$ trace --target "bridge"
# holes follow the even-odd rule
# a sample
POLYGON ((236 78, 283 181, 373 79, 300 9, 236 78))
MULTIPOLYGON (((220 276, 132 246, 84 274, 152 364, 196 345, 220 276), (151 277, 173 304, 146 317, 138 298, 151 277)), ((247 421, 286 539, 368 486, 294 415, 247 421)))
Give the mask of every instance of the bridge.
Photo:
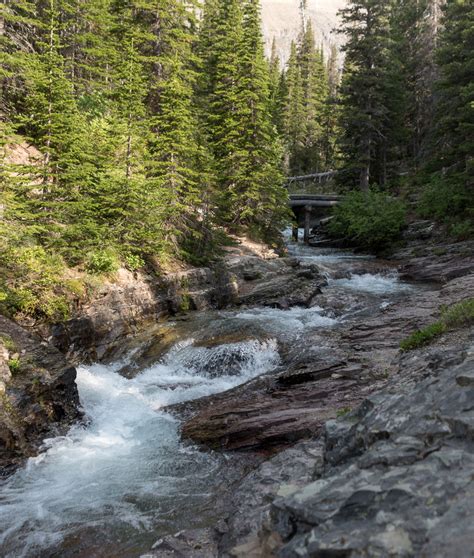
POLYGON ((289 203, 295 215, 297 224, 293 228, 293 237, 297 242, 298 238, 298 227, 304 227, 304 242, 308 242, 312 226, 333 207, 339 203, 343 197, 328 191, 333 188, 333 179, 336 174, 335 170, 321 173, 315 173, 307 175, 289 177, 286 183, 289 194, 289 203))

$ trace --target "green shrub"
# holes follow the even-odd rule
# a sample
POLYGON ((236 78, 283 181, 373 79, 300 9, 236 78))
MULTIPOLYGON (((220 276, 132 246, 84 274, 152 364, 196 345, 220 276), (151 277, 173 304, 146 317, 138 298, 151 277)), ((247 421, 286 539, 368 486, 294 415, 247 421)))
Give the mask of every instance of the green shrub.
POLYGON ((89 273, 96 274, 109 274, 113 273, 117 271, 119 267, 119 263, 116 254, 108 250, 104 250, 91 253, 87 259, 86 268, 89 273))
POLYGON ((399 200, 389 197, 383 193, 373 191, 366 193, 356 191, 348 194, 341 203, 334 209, 334 216, 329 225, 329 231, 332 237, 343 238, 363 248, 378 251, 387 247, 394 241, 399 238, 402 230, 406 223, 406 209, 404 204, 399 200))
POLYGON ((445 307, 441 308, 441 315, 440 320, 421 329, 416 331, 400 343, 400 347, 402 351, 409 351, 427 345, 445 332, 457 328, 474 324, 474 299, 467 299, 467 300, 456 304, 450 307, 445 307))
POLYGON ((15 358, 14 359, 10 359, 8 362, 8 366, 12 374, 16 374, 16 373, 20 372, 21 368, 20 358, 15 358))
POLYGON ((460 241, 468 239, 474 237, 474 222, 471 220, 463 220, 458 222, 451 224, 449 232, 455 238, 460 241))
POLYGON ((474 233, 474 188, 467 186, 464 178, 454 174, 454 175, 443 177, 439 175, 432 176, 430 181, 424 186, 418 208, 418 212, 422 217, 429 218, 433 218, 446 223, 449 227, 450 234, 457 239, 462 240, 472 237, 474 233))
POLYGON ((64 282, 64 277, 66 269, 61 258, 36 245, 18 245, 10 238, 10 242, 0 243, 0 312, 10 315, 21 313, 33 316, 41 316, 50 321, 65 319, 69 312, 69 298, 71 294, 64 282))
POLYGON ((191 298, 189 294, 184 292, 181 296, 180 304, 180 308, 179 306, 181 312, 188 312, 191 308, 191 298))
POLYGON ((145 263, 145 262, 142 257, 136 254, 129 253, 124 256, 124 258, 125 264, 127 268, 128 269, 133 272, 144 267, 145 263))

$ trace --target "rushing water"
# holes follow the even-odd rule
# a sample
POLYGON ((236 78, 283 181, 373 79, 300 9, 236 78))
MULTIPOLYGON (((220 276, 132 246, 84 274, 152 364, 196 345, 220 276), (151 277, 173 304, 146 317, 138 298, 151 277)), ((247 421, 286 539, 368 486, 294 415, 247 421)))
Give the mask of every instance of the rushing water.
POLYGON ((161 534, 206 524, 216 512, 220 485, 228 481, 229 457, 200 450, 179 440, 179 421, 161 409, 168 405, 223 391, 271 370, 280 363, 279 343, 300 337, 308 330, 320 330, 321 334, 353 316, 363 307, 378 308, 411 288, 400 282, 393 272, 357 273, 357 263, 371 260, 345 252, 317 250, 302 246, 292 247, 291 252, 305 264, 315 263, 327 270, 328 286, 323 295, 352 301, 341 315, 320 307, 284 310, 260 308, 195 315, 183 328, 181 339, 159 360, 148 365, 130 380, 116 373, 125 364, 83 366, 78 369, 77 385, 87 421, 72 428, 67 436, 47 441, 45 450, 0 486, 0 555, 13 558, 38 556, 135 557, 146 551, 161 534), (222 344, 205 344, 201 340, 214 338, 218 334, 228 335, 229 340, 222 344), (333 278, 343 269, 347 276, 333 278))

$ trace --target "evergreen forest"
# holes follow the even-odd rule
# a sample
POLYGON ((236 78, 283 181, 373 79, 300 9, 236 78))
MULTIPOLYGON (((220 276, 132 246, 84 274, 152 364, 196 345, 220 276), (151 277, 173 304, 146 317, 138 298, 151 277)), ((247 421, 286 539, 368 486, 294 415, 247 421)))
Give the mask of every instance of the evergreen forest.
POLYGON ((0 310, 9 315, 19 313, 56 320, 67 316, 72 301, 84 295, 100 274, 113 274, 120 267, 157 273, 176 262, 200 266, 214 260, 232 235, 245 235, 277 245, 281 230, 291 223, 284 177, 338 170, 334 189, 347 195, 332 225, 333 234, 357 240, 362 245, 375 250, 395 240, 410 215, 436 219, 456 239, 474 234, 474 0, 362 0, 349 2, 341 13, 342 53, 316 43, 314 30, 301 2, 301 30, 286 62, 279 60, 275 44, 269 57, 265 56, 260 0, 5 0, 0 12, 1 84, 0 111, 0 310))

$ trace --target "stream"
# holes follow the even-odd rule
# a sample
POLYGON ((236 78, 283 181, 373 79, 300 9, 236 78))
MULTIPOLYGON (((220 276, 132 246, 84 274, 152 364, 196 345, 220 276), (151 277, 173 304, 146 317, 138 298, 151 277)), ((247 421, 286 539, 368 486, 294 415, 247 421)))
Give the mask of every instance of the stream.
POLYGON ((179 434, 180 421, 163 409, 169 405, 224 391, 277 368, 281 361, 280 346, 304 346, 306 332, 316 332, 322 339, 320 351, 335 341, 326 336, 345 323, 360 320, 379 311, 414 287, 400 281, 390 265, 348 252, 289 244, 289 252, 304 265, 317 264, 329 280, 316 307, 284 310, 269 308, 246 308, 198 313, 166 324, 177 341, 162 354, 136 364, 140 346, 123 361, 107 365, 79 366, 77 383, 86 420, 72 428, 67 436, 46 440, 45 450, 0 485, 0 555, 6 558, 33 557, 137 557, 146 552, 160 536, 184 529, 211 525, 218 517, 224 488, 237 480, 243 469, 238 456, 208 452, 181 441, 179 434), (118 372, 127 366, 137 369, 126 377, 118 372))

